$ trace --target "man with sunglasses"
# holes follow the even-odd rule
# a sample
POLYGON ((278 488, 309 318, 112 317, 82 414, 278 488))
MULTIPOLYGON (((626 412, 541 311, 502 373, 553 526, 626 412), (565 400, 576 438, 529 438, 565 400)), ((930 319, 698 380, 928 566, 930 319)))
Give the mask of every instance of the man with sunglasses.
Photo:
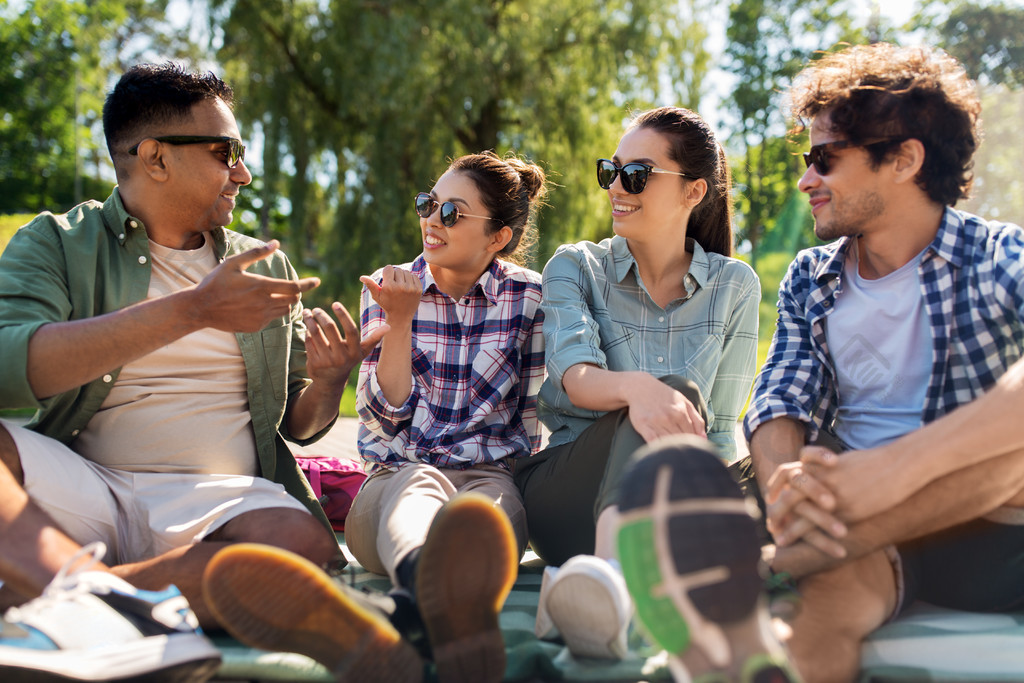
POLYGON ((757 378, 745 423, 757 483, 746 482, 761 501, 775 545, 766 548, 772 569, 796 579, 801 605, 791 624, 790 653, 807 681, 851 681, 859 670, 861 642, 869 633, 918 599, 959 610, 1009 610, 1024 607, 1024 432, 1019 428, 1024 396, 1024 234, 1018 226, 988 221, 952 208, 970 192, 972 157, 980 140, 980 102, 961 65, 941 51, 882 45, 854 47, 826 56, 801 72, 791 92, 799 132, 809 124, 810 150, 798 188, 808 195, 817 237, 834 242, 798 253, 780 288, 778 325, 766 365, 757 378))
POLYGON ((304 310, 299 297, 320 283, 317 278, 299 278, 275 242, 264 243, 229 230, 237 194, 251 179, 232 109, 232 89, 212 73, 198 74, 169 64, 136 66, 124 74, 106 100, 102 119, 118 182, 106 203, 87 202, 60 216, 43 213, 13 236, 0 262, 0 408, 31 407, 38 409, 27 429, 0 420, 0 576, 5 604, 29 602, 6 613, 0 637, 0 678, 28 670, 66 680, 147 679, 174 671, 200 681, 215 673, 219 655, 196 630, 197 623, 214 624, 201 592, 201 575, 211 556, 226 544, 249 541, 283 547, 322 565, 341 557, 335 539, 282 437, 304 444, 316 439, 332 426, 349 372, 363 355, 357 327, 342 306, 334 304, 344 333, 322 309, 304 310))

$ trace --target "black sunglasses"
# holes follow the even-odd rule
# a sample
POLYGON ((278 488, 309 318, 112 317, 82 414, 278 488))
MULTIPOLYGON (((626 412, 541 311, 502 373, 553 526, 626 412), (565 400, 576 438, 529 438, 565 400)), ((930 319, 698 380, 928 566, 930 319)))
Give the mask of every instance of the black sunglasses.
POLYGON ((640 194, 644 189, 650 173, 672 174, 692 179, 698 179, 698 177, 690 174, 672 171, 655 167, 651 165, 638 162, 632 162, 619 166, 614 161, 607 159, 598 159, 596 163, 598 184, 601 188, 606 190, 610 188, 618 175, 623 188, 629 194, 640 194))
POLYGON ((868 147, 889 142, 902 142, 904 138, 877 138, 858 143, 848 140, 835 141, 812 146, 809 152, 802 154, 807 169, 813 164, 818 174, 822 176, 830 174, 831 168, 830 156, 833 152, 843 149, 854 147, 868 147))
POLYGON ((457 205, 452 202, 448 201, 439 204, 430 194, 421 192, 415 196, 415 208, 417 215, 423 218, 429 218, 440 205, 440 221, 443 226, 450 229, 461 217, 472 217, 481 218, 489 220, 499 220, 499 219, 487 216, 469 214, 461 212, 457 205))
MULTIPOLYGON (((240 161, 244 161, 245 147, 241 140, 226 136, 206 136, 179 135, 175 136, 164 136, 149 138, 157 141, 174 145, 180 145, 210 143, 226 143, 228 147, 226 162, 228 169, 234 169, 240 161)), ((128 150, 128 155, 137 155, 141 141, 128 150)))

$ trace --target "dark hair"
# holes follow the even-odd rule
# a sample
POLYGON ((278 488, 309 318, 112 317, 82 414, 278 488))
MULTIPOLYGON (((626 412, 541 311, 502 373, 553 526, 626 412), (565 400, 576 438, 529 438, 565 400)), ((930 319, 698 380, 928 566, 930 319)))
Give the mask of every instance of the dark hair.
POLYGON ((537 233, 534 221, 535 213, 530 209, 546 195, 545 173, 541 167, 517 157, 511 153, 502 158, 490 151, 480 153, 462 156, 450 163, 449 169, 465 173, 475 184, 482 196, 482 202, 496 221, 491 221, 492 233, 507 225, 512 229, 513 235, 508 244, 499 252, 498 256, 523 266, 525 260, 524 254, 537 241, 537 233))
POLYGON ((212 72, 194 73, 177 64, 168 62, 160 65, 142 64, 134 66, 124 73, 106 99, 103 109, 103 125, 108 149, 117 166, 117 156, 126 153, 126 148, 147 135, 154 126, 180 121, 190 117, 193 106, 201 101, 219 99, 230 107, 233 102, 233 90, 212 72))
MULTIPOLYGON (((705 179, 709 189, 691 214, 686 234, 698 242, 705 251, 731 256, 733 239, 732 222, 731 174, 724 150, 717 140, 709 125, 696 112, 680 107, 663 107, 639 113, 627 129, 648 128, 665 136, 669 142, 669 158, 688 174, 705 179)), ((686 178, 680 178, 680 182, 687 182, 686 178)))
POLYGON ((854 46, 827 55, 808 66, 798 75, 790 92, 793 113, 797 122, 791 133, 800 135, 814 117, 828 113, 832 131, 843 135, 855 143, 879 137, 893 138, 893 142, 867 147, 875 169, 893 148, 904 140, 912 138, 920 141, 925 149, 925 160, 915 183, 935 202, 948 206, 968 197, 973 180, 973 156, 980 142, 979 122, 981 107, 976 90, 961 64, 944 52, 924 47, 903 47, 881 43, 868 46, 854 46))

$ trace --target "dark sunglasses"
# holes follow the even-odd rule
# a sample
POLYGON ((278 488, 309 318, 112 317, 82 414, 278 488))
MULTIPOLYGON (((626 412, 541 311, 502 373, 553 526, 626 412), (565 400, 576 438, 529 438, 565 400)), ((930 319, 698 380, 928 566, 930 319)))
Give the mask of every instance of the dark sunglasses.
MULTIPOLYGON (((175 145, 180 145, 210 143, 226 143, 228 147, 226 162, 228 169, 234 169, 240 161, 244 161, 245 147, 241 140, 226 136, 206 136, 179 135, 175 136, 164 136, 149 138, 164 143, 175 145)), ((137 155, 141 141, 128 150, 128 155, 137 155)))
POLYGON ((830 155, 838 150, 857 147, 869 147, 883 143, 900 141, 904 138, 877 138, 858 143, 847 140, 840 140, 812 146, 809 152, 802 154, 807 169, 813 164, 818 174, 822 176, 830 174, 831 168, 830 155))
POLYGON ((448 201, 439 204, 430 194, 421 192, 415 196, 415 208, 417 215, 424 219, 430 217, 440 205, 440 221, 443 226, 450 229, 461 217, 472 217, 481 218, 489 220, 499 220, 499 219, 487 216, 477 215, 462 213, 455 203, 448 201))
POLYGON ((601 188, 606 190, 610 188, 618 175, 621 185, 626 192, 632 194, 639 194, 644 190, 650 173, 672 174, 692 179, 698 179, 698 176, 659 168, 639 162, 632 162, 619 166, 614 161, 607 159, 598 159, 596 163, 598 184, 601 188))

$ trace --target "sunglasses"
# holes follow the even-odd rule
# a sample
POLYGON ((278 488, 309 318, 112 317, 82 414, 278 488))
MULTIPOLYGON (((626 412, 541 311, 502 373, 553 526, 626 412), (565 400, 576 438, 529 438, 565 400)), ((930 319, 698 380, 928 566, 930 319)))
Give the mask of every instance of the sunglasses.
POLYGON ((623 188, 629 194, 639 194, 644 190, 650 173, 672 174, 692 179, 698 179, 698 176, 659 168, 639 162, 632 162, 619 166, 614 161, 607 159, 598 159, 596 163, 597 173, 597 178, 600 188, 608 190, 618 176, 623 188))
MULTIPOLYGON (((241 140, 226 136, 209 136, 178 135, 174 136, 165 136, 149 138, 160 142, 175 145, 180 145, 210 143, 226 143, 228 147, 226 162, 228 169, 234 169, 240 161, 244 161, 245 147, 241 140)), ((141 141, 128 150, 128 155, 137 155, 141 141)))
POLYGON ((813 163, 818 175, 828 175, 832 169, 830 159, 831 154, 842 149, 860 147, 869 147, 883 143, 900 141, 904 138, 880 138, 857 143, 847 140, 835 141, 812 146, 809 152, 802 154, 806 167, 810 168, 813 163))
POLYGON ((418 216, 425 219, 430 217, 440 205, 440 222, 445 228, 450 228, 462 217, 473 217, 491 220, 499 220, 499 219, 487 216, 469 214, 461 212, 457 205, 452 202, 448 201, 439 204, 430 194, 421 192, 415 196, 415 210, 418 216))

